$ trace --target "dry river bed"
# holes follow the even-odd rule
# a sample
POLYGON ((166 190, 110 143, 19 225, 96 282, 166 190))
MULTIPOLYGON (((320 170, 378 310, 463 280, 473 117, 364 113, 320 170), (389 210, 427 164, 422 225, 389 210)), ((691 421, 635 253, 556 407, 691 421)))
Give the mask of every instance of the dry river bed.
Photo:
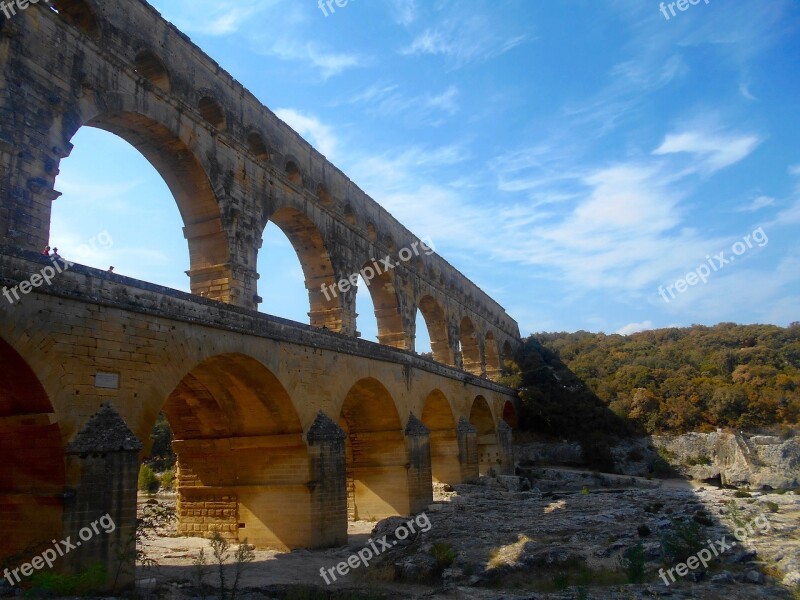
MULTIPOLYGON (((518 478, 483 478, 480 484, 435 487, 435 501, 416 529, 429 529, 399 541, 392 534, 404 520, 395 518, 376 523, 360 521, 350 524, 349 546, 325 550, 281 552, 257 550, 255 560, 243 572, 238 598, 322 599, 329 598, 535 599, 692 598, 703 599, 800 598, 800 495, 737 491, 695 486, 678 480, 660 482, 562 469, 541 469, 533 474, 534 488, 518 478), (662 542, 679 540, 677 524, 682 519, 694 523, 691 530, 702 537, 694 551, 707 547, 708 566, 684 571, 665 556, 662 542), (376 539, 386 534, 390 548, 368 566, 361 565, 327 586, 319 570, 334 568, 365 547, 370 536, 376 539), (641 543, 640 555, 646 571, 644 583, 629 584, 620 562, 625 551, 641 543), (658 575, 661 568, 669 585, 658 575), (666 573, 672 567, 675 581, 666 573)), ((144 544, 148 556, 158 562, 158 568, 139 568, 139 595, 162 598, 196 598, 197 573, 191 565, 202 547, 209 548, 206 540, 174 537, 166 532, 144 544)), ((205 574, 208 599, 215 595, 216 573, 205 574)))

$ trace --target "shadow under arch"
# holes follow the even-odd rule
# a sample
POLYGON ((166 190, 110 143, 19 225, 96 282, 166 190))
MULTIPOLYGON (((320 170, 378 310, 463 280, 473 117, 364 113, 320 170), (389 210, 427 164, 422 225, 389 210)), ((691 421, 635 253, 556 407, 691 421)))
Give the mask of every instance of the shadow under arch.
POLYGON ((430 451, 432 476, 434 481, 452 484, 456 484, 462 481, 461 465, 459 458, 459 448, 454 415, 447 398, 441 390, 436 389, 429 393, 425 401, 422 414, 422 422, 430 432, 430 451))
POLYGON ((373 303, 378 332, 378 343, 402 349, 408 349, 407 341, 408 337, 404 329, 393 271, 383 270, 386 268, 378 261, 369 260, 361 270, 362 277, 373 303))
POLYGON ((512 430, 517 430, 519 427, 518 416, 517 411, 514 405, 511 401, 506 401, 503 406, 502 419, 510 426, 512 430))
MULTIPOLYGON (((184 224, 184 236, 187 240, 190 260, 190 288, 193 293, 225 302, 231 302, 231 287, 233 279, 229 264, 229 247, 227 237, 221 220, 220 209, 206 171, 186 144, 164 125, 140 113, 123 111, 96 115, 81 125, 103 130, 122 138, 142 154, 161 176, 173 195, 184 224), (214 280, 227 279, 228 285, 211 285, 214 280)), ((79 127, 68 137, 73 137, 79 127)))
POLYGON ((482 395, 478 395, 473 401, 470 412, 469 421, 477 430, 478 455, 479 463, 479 474, 484 475, 492 468, 500 464, 500 455, 495 422, 488 402, 482 395))
POLYGON ((452 349, 449 342, 448 335, 447 319, 444 311, 439 303, 431 295, 426 295, 419 300, 418 307, 423 316, 426 326, 428 330, 433 357, 436 361, 444 364, 453 366, 455 363, 452 349))
POLYGON ((157 87, 166 92, 171 91, 171 80, 169 72, 163 61, 156 53, 149 49, 143 49, 135 56, 134 61, 135 71, 145 79, 157 87))
POLYGON ((371 377, 360 380, 352 386, 346 396, 340 413, 339 424, 346 434, 347 490, 348 517, 352 520, 381 519, 395 515, 406 515, 410 513, 410 502, 407 476, 405 440, 399 415, 394 400, 383 384, 371 377))
POLYGON ((341 332, 344 326, 343 321, 342 300, 337 288, 332 260, 324 239, 317 225, 301 211, 287 206, 275 211, 268 220, 276 225, 286 236, 294 249, 304 274, 305 286, 308 291, 310 325, 320 328, 324 327, 332 331, 341 332))
POLYGON ((62 17, 71 25, 76 27, 84 33, 94 39, 98 38, 100 34, 100 30, 95 13, 89 4, 86 0, 50 0, 49 4, 51 9, 62 17))
POLYGON ((3 465, 0 474, 0 561, 27 550, 35 550, 52 539, 60 539, 63 531, 64 495, 66 481, 65 454, 59 425, 56 421, 52 404, 43 386, 24 358, 8 343, 0 337, 0 448, 3 465))
POLYGON ((215 529, 228 539, 239 542, 247 537, 250 543, 260 547, 290 548, 315 545, 308 484, 310 471, 308 449, 304 440, 301 422, 288 393, 275 375, 257 359, 241 354, 225 354, 206 359, 187 373, 166 400, 163 411, 174 433, 173 447, 178 459, 177 477, 179 530, 182 535, 205 536, 215 529), (211 508, 215 511, 214 523, 198 516, 211 508))

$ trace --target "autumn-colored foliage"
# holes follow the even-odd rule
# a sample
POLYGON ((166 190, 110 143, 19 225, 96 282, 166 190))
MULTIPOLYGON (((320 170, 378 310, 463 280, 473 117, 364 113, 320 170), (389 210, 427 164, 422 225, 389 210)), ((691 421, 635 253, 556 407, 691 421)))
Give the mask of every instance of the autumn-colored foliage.
MULTIPOLYGON (((776 425, 797 425, 800 420, 800 322, 785 328, 769 325, 741 325, 722 323, 713 327, 697 326, 646 331, 628 336, 597 334, 582 331, 575 333, 543 333, 532 336, 536 344, 557 357, 607 406, 622 419, 649 433, 664 432, 707 431, 719 427, 747 429, 776 425)), ((587 407, 593 414, 597 408, 591 401, 587 407)))

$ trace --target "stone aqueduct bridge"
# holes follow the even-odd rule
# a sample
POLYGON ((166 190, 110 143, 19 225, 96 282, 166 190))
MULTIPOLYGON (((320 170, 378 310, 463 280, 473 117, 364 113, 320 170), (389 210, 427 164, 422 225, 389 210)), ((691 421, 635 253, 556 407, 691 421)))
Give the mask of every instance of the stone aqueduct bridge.
POLYGON ((0 558, 73 533, 109 511, 120 526, 112 536, 99 536, 72 554, 73 561, 109 558, 132 529, 137 466, 158 413, 164 411, 177 439, 180 530, 199 536, 214 529, 261 546, 312 547, 343 543, 349 517, 376 518, 422 510, 431 500, 431 479, 456 483, 492 465, 503 472, 511 468, 510 437, 514 418, 514 392, 491 381, 502 371, 502 360, 519 345, 519 327, 498 304, 435 253, 398 262, 398 252, 420 241, 155 11, 140 0, 52 0, 52 8, 40 3, 0 23, 0 286, 15 287, 50 264, 39 252, 47 243, 60 160, 70 154, 72 136, 83 126, 102 128, 129 141, 150 161, 168 184, 181 211, 190 257, 191 295, 76 265, 13 304, 0 298, 0 558), (256 264, 266 223, 280 226, 299 255, 309 294, 309 326, 257 313, 256 264), (370 284, 380 344, 360 340, 356 330, 355 289, 327 298, 319 291, 387 255, 400 265, 370 284), (432 342, 433 361, 414 354, 416 310, 421 310, 432 342))

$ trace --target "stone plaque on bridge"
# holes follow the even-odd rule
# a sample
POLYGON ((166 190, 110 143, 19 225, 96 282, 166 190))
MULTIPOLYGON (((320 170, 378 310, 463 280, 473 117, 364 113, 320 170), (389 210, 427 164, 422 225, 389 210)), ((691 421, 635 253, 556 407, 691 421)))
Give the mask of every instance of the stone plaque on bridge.
POLYGON ((119 373, 101 372, 97 372, 95 376, 95 387, 105 389, 119 389, 119 373))

